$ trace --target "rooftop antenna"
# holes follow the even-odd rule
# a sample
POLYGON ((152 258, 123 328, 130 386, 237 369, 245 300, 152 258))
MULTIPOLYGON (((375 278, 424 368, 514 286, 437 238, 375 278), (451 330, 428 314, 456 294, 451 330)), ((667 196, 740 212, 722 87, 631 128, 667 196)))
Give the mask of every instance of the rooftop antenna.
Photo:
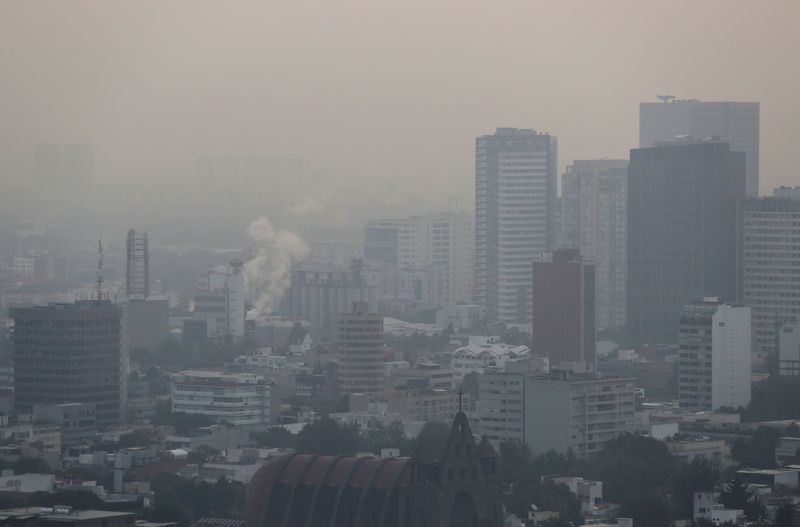
POLYGON ((657 98, 666 103, 666 102, 670 102, 670 100, 672 100, 676 98, 675 96, 669 95, 656 95, 657 98))
POLYGON ((103 276, 102 272, 103 266, 103 250, 102 241, 98 239, 98 257, 97 280, 97 299, 98 301, 102 299, 102 290, 103 276))

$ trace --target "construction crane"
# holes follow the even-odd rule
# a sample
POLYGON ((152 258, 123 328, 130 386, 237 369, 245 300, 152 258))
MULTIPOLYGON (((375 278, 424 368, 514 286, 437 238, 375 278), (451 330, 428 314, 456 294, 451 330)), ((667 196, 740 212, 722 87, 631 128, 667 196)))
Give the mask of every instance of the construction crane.
POLYGON ((97 283, 97 299, 98 301, 102 300, 102 290, 103 276, 102 272, 103 266, 103 250, 102 241, 98 239, 98 254, 97 283))
POLYGON ((671 95, 656 95, 657 98, 666 103, 673 99, 677 98, 676 97, 671 95))

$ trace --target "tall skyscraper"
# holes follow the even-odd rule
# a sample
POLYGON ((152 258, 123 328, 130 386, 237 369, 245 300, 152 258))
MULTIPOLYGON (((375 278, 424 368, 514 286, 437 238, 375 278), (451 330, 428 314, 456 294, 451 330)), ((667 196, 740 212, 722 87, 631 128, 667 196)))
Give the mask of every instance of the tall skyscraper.
POLYGON ((29 413, 35 404, 90 403, 95 404, 97 427, 101 428, 121 423, 127 399, 127 353, 124 342, 122 324, 122 308, 107 301, 82 301, 72 304, 55 304, 25 308, 11 308, 10 315, 14 320, 14 364, 15 368, 14 389, 16 411, 29 413))
POLYGON ((576 362, 585 361, 593 370, 595 362, 597 330, 596 315, 596 270, 593 262, 584 261, 577 249, 561 249, 553 252, 552 257, 546 260, 533 262, 533 320, 532 343, 534 352, 548 354, 551 366, 557 366, 563 362, 576 362))
POLYGON ((562 180, 562 234, 560 246, 567 248, 579 248, 582 258, 595 261, 597 272, 597 319, 599 328, 612 329, 624 327, 626 322, 627 242, 627 210, 628 160, 575 160, 572 166, 568 166, 562 180))
POLYGON ((129 299, 144 300, 149 296, 149 250, 147 233, 137 233, 134 229, 130 229, 127 236, 126 253, 127 257, 126 272, 126 294, 129 299))
POLYGON ((680 407, 695 410, 716 410, 722 407, 744 407, 749 403, 751 394, 751 320, 749 307, 737 307, 720 303, 714 297, 687 304, 680 315, 679 336, 679 381, 678 390, 680 407))
POLYGON ((94 155, 94 151, 92 146, 84 143, 66 144, 63 157, 63 168, 65 183, 71 185, 85 185, 93 183, 95 174, 94 155))
POLYGON ((628 332, 633 345, 665 343, 674 343, 678 335, 678 321, 683 307, 693 299, 714 296, 724 301, 733 301, 736 296, 736 204, 745 194, 744 169, 745 153, 731 151, 727 142, 700 142, 631 150, 628 195, 628 332))
POLYGON ((775 189, 773 198, 750 199, 740 202, 738 217, 738 301, 752 309, 752 320, 757 352, 763 356, 775 353, 778 328, 785 319, 800 318, 800 280, 798 276, 800 270, 800 187, 793 189, 787 188, 775 189))
POLYGON ((488 319, 511 323, 529 323, 532 315, 532 286, 530 268, 532 262, 543 252, 551 251, 555 245, 557 167, 557 138, 528 129, 498 128, 495 134, 476 138, 475 253, 473 301, 484 307, 488 319))
POLYGON ((339 337, 338 342, 339 364, 338 374, 339 378, 339 389, 341 394, 364 393, 375 393, 383 391, 383 319, 380 314, 368 312, 369 306, 367 302, 353 302, 352 312, 339 314, 339 337))
POLYGON ((754 198, 759 196, 759 128, 760 102, 712 102, 695 100, 671 100, 667 97, 664 102, 640 103, 640 148, 652 147, 663 141, 671 141, 677 136, 690 136, 698 139, 715 138, 729 143, 731 150, 745 152, 746 176, 746 196, 754 198))

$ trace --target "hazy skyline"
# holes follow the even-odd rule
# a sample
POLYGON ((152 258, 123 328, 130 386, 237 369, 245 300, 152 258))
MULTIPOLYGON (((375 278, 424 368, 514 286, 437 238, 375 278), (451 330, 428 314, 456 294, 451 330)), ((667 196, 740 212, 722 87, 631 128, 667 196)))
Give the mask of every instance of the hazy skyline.
POLYGON ((392 181, 396 187, 422 185, 455 198, 457 206, 470 206, 474 192, 474 139, 501 126, 530 127, 559 136, 559 175, 573 159, 628 157, 628 149, 638 146, 638 104, 664 94, 709 100, 761 101, 761 194, 778 185, 796 184, 800 157, 792 136, 800 114, 795 92, 799 81, 800 35, 794 26, 800 15, 797 3, 784 1, 762 4, 738 1, 652 3, 631 1, 549 3, 541 2, 263 2, 87 2, 28 1, 1 4, 0 60, 4 79, 0 110, 3 134, 0 158, 3 181, 29 171, 32 144, 86 142, 95 145, 98 181, 191 174, 198 154, 300 155, 330 176, 327 184, 358 179, 392 181))

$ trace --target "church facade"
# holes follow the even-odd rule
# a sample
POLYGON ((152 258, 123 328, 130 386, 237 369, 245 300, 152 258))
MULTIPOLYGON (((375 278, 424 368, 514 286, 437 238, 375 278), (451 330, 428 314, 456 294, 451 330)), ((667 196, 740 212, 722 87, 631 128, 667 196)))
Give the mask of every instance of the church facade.
POLYGON ((440 459, 429 458, 421 446, 411 458, 384 459, 296 454, 288 454, 272 460, 258 470, 248 485, 245 505, 246 527, 502 527, 501 487, 496 475, 497 454, 486 438, 476 445, 465 415, 460 411, 454 419, 445 451, 440 459))

